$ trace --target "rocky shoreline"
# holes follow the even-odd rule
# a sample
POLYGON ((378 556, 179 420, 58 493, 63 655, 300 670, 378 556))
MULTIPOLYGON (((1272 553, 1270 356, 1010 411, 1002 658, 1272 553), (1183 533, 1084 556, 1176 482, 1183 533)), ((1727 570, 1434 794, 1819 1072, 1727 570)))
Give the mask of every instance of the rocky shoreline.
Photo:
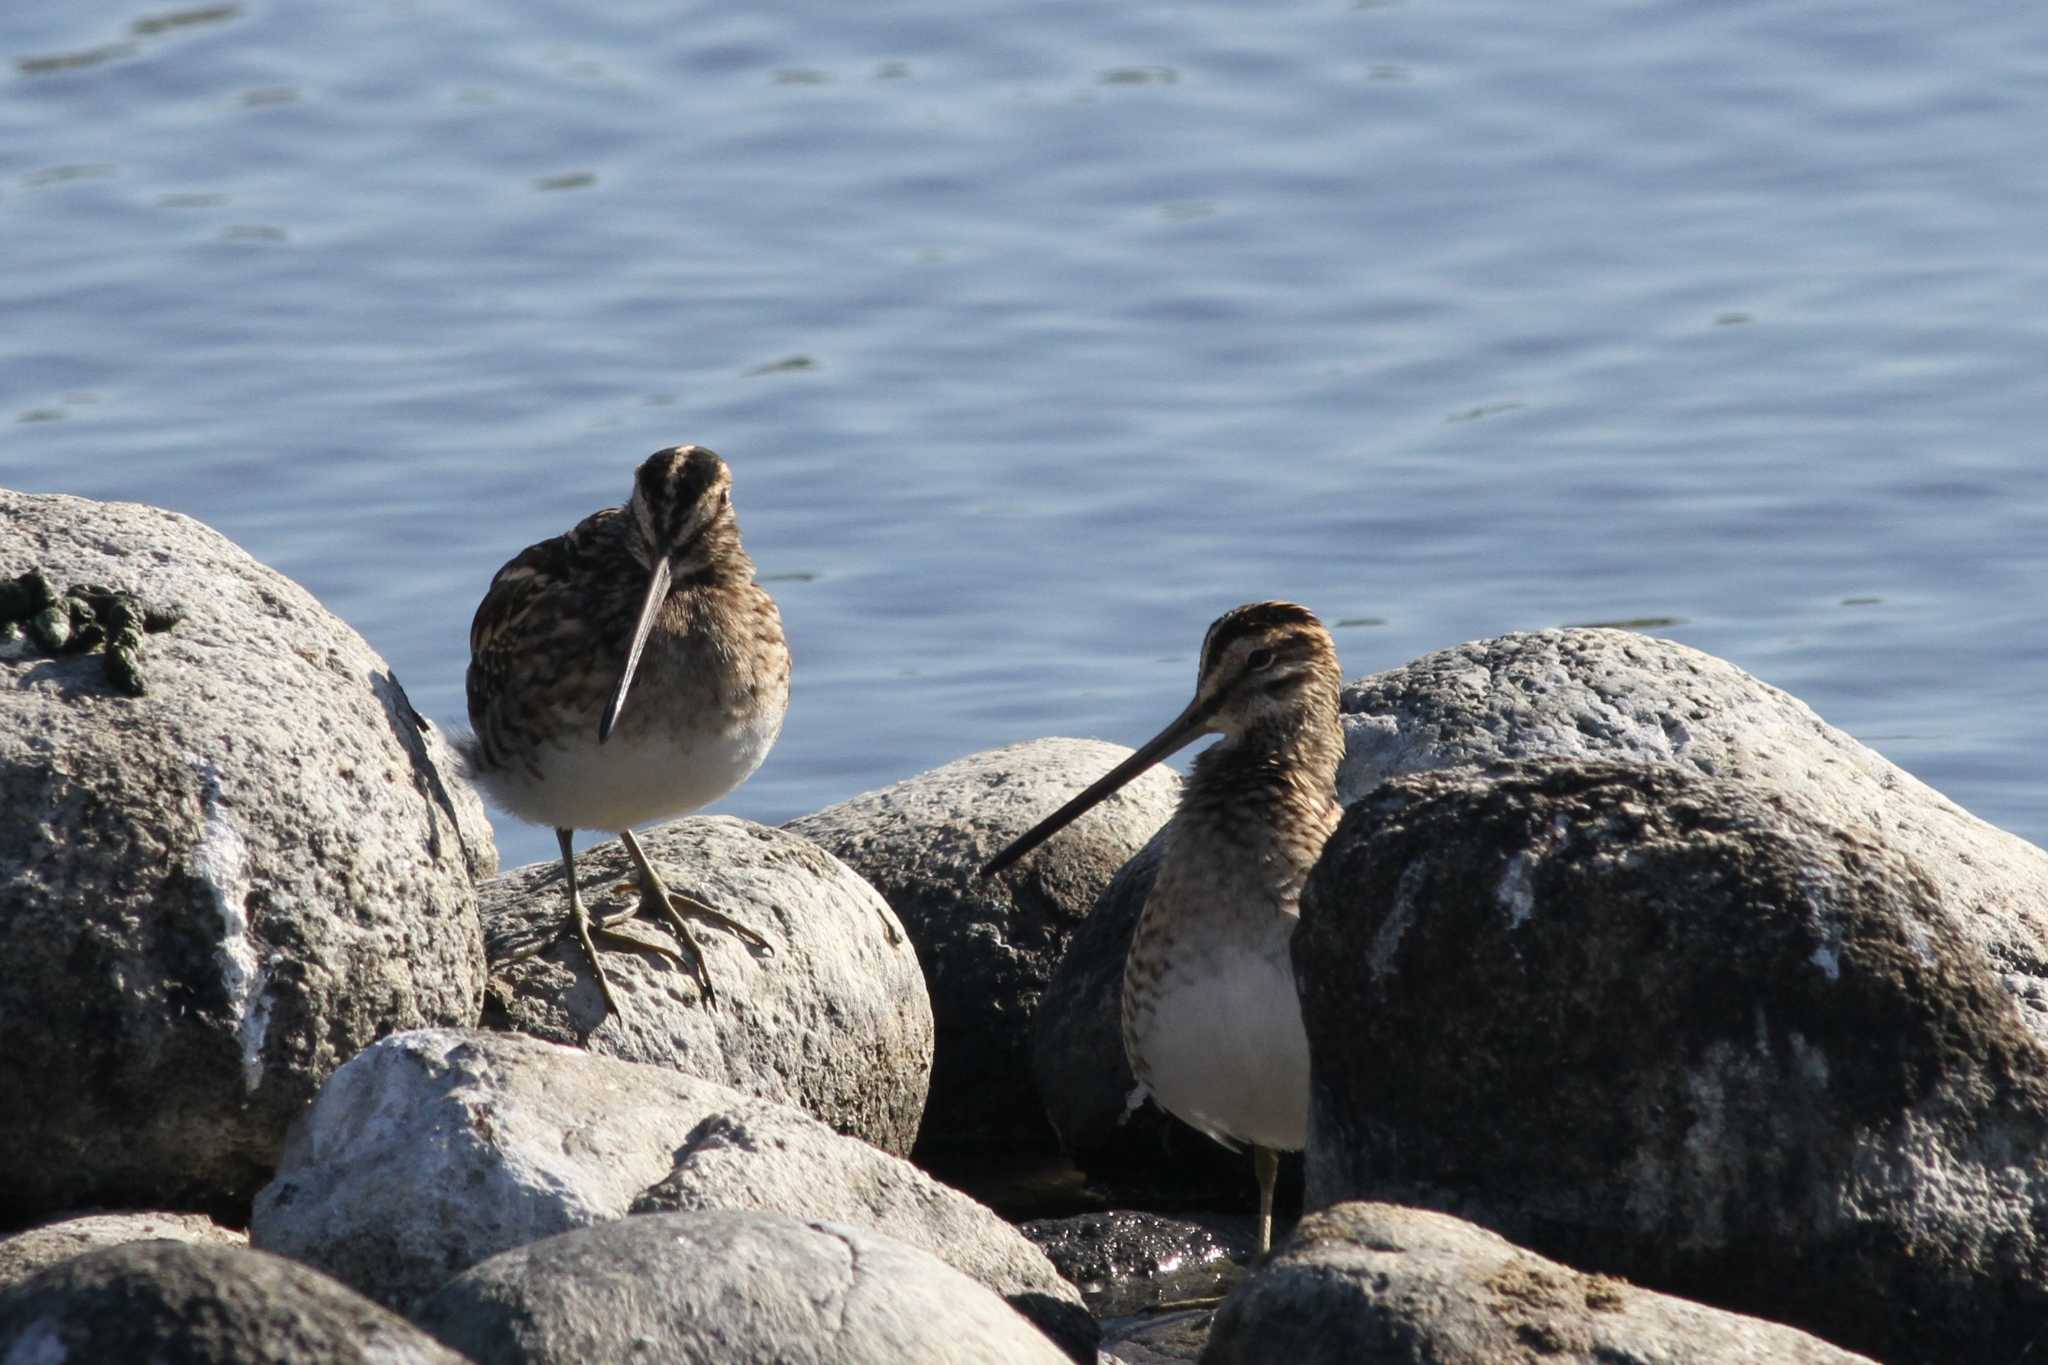
MULTIPOLYGON (((0 913, 11 951, 0 989, 0 1158, 0 1359, 575 1361, 628 1356, 687 1361, 1887 1361, 2017 1361, 2048 1328, 2048 854, 1969 815, 1772 687, 1691 648, 1614 629, 1552 630, 1460 645, 1346 688, 1345 819, 1311 878, 1293 951, 1314 1063, 1308 1152, 1292 1174, 1305 1219, 1248 1273, 1244 1162, 1150 1105, 1134 1110, 1116 1020, 1120 969, 1179 779, 1155 770, 1002 877, 974 878, 987 857, 1129 751, 1057 738, 977 754, 772 829, 724 817, 675 820, 645 840, 666 878, 762 932, 773 952, 714 936, 715 1004, 667 957, 608 954, 624 1010, 606 1018, 586 964, 563 945, 508 962, 560 919, 556 864, 499 873, 479 800, 376 653, 306 593, 191 519, 144 506, 0 492, 0 577, 103 586, 177 622, 130 643, 140 696, 93 657, 16 628, 2 638, 0 913), (1002 1174, 1065 1159, 1085 1174, 1047 1205, 1005 1197, 1002 1174)), ((624 865, 611 841, 579 859, 587 887, 608 888, 624 865)))

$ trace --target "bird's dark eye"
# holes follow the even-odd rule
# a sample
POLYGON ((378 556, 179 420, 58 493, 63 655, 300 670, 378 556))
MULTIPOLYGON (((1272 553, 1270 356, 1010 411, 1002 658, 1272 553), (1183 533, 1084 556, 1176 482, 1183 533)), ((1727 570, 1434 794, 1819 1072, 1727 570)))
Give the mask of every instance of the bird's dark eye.
POLYGON ((1262 648, 1253 651, 1248 655, 1246 660, 1248 668, 1255 671, 1267 668, 1274 662, 1274 652, 1270 649, 1262 648))

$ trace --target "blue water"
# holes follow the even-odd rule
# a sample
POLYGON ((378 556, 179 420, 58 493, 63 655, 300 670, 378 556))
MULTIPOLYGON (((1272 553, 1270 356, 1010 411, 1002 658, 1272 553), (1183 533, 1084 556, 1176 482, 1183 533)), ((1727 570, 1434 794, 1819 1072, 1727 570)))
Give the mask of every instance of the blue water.
MULTIPOLYGON (((865 4, 243 3, 176 9, 15 0, 0 11, 0 484, 160 503, 199 516, 307 586, 386 654, 424 713, 460 725, 467 622, 493 570, 516 550, 625 495, 632 465, 658 445, 697 440, 730 457, 746 539, 782 604, 798 659, 791 719, 768 765, 722 808, 777 821, 978 748, 1052 732, 1139 741, 1184 701, 1202 628, 1238 600, 1291 595, 1324 614, 1353 673, 1510 628, 1637 620, 1750 668, 1994 822, 2048 841, 2043 585, 2048 583, 2048 27, 2029 6, 1716 3, 865 4)), ((548 835, 500 824, 507 864, 552 856, 548 835)))

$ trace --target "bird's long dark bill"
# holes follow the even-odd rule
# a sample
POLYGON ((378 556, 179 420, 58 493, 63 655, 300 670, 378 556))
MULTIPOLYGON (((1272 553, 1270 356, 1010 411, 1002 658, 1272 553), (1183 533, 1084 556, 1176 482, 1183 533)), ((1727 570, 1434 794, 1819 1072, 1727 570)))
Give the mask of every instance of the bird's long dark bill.
POLYGON ((671 580, 669 560, 663 557, 656 560, 639 613, 624 667, 600 722, 598 736, 600 744, 608 740, 626 701, 628 691, 640 661, 647 640, 668 593, 671 580))
POLYGON ((979 875, 986 878, 1012 865, 1097 803, 1131 781, 1141 773, 1206 733, 1216 703, 1198 697, 1169 725, 1119 765, 1058 809, 990 860, 981 870, 979 875))

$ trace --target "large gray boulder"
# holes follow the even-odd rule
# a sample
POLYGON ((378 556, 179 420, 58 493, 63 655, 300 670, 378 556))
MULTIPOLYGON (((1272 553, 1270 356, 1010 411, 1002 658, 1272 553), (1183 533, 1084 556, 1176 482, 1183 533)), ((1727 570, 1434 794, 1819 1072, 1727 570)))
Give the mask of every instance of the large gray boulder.
POLYGON ((1030 1069, 1030 1028, 1048 981, 1072 933, 1116 870, 1170 817, 1178 796, 1179 776, 1162 766, 1127 786, 1010 870, 987 882, 975 876, 982 863, 1132 752, 1122 746, 1087 740, 1047 739, 980 753, 791 822, 788 826, 839 856, 880 890, 907 928, 931 987, 937 1041, 920 1158, 979 1151, 1014 1158, 1054 1149, 1030 1069))
MULTIPOLYGON (((706 956, 717 1000, 708 1003, 687 968, 659 954, 602 950, 621 1010, 609 1016, 581 948, 561 934, 567 903, 558 860, 517 869, 478 888, 482 915, 493 958, 552 939, 542 956, 495 966, 483 1022, 626 1061, 665 1066, 803 1109, 842 1131, 896 1153, 908 1153, 917 1136, 932 1064, 933 1019, 923 973, 881 896, 846 865, 800 835, 727 817, 692 817, 644 832, 641 844, 673 890, 694 896, 764 936, 772 947, 764 954, 719 927, 692 926, 706 956)), ((606 839, 578 857, 578 879, 593 914, 606 915, 636 904, 631 868, 620 842, 606 839)), ((637 922, 641 936, 665 942, 667 930, 648 916, 637 922)))
POLYGON ((872 1229, 931 1254, 1000 1295, 1077 1360, 1093 1365, 1099 1332, 1081 1296, 1032 1241, 985 1206, 935 1180, 902 1159, 832 1132, 814 1119, 789 1109, 711 1115, 691 1130, 677 1154, 673 1171, 633 1201, 633 1214, 730 1209, 757 1209, 872 1229))
POLYGON ((0 1239, 0 1289, 31 1276, 46 1267, 93 1250, 146 1240, 167 1240, 225 1246, 246 1246, 246 1234, 223 1226, 202 1215, 181 1213, 118 1212, 82 1215, 55 1221, 0 1239))
POLYGON ((1443 1214, 1380 1204, 1350 1203, 1310 1215, 1267 1265, 1230 1295, 1212 1323, 1202 1365, 1409 1365, 1615 1365, 1619 1362, 1666 1362, 1677 1365, 1873 1365, 1871 1361, 1780 1324, 1718 1311, 1602 1276, 1584 1274, 1520 1249, 1495 1234, 1443 1214))
POLYGON ((419 1323, 481 1365, 566 1365, 644 1357, 688 1365, 896 1365, 908 1361, 944 1364, 1066 1365, 1066 1356, 990 1291, 928 1254, 868 1229, 759 1211, 710 1211, 649 1215, 573 1232, 498 1256, 452 1281, 418 1311, 419 1323))
POLYGON ((668 1174, 689 1133, 708 1116, 774 1108, 726 1087, 664 1068, 623 1062, 517 1035, 475 1030, 429 1030, 396 1035, 370 1047, 336 1072, 292 1134, 276 1177, 255 1198, 250 1224, 251 1244, 313 1265, 380 1302, 404 1311, 453 1275, 493 1254, 571 1229, 622 1217, 642 1191, 668 1174))
POLYGON ((1682 767, 1551 762, 1400 776, 1351 808, 1309 881, 1293 953, 1314 1064, 1307 1164, 1310 1206, 1377 1197, 1453 1211, 1568 1263, 1787 1322, 1893 1361, 2011 1360, 2048 1335, 2048 1056, 1972 918, 1954 911, 1947 864, 1930 864, 1884 830, 1820 819, 1809 793, 1703 777, 1682 767))
POLYGON ((421 1031, 385 1039, 338 1070, 293 1135, 278 1176, 255 1200, 250 1228, 253 1244, 314 1265, 382 1303, 406 1312, 458 1272, 504 1250, 637 1211, 761 1208, 876 1227, 933 1252, 1002 1294, 1080 1354, 1092 1348, 1095 1330, 1077 1294, 1028 1241, 985 1208, 866 1143, 839 1135, 810 1116, 668 1068, 618 1061, 517 1035, 478 1031, 421 1031))
POLYGON ((51 654, 38 639, 0 630, 0 825, 0 925, 7 934, 8 970, 0 976, 0 1087, 10 1114, 0 1126, 0 1227, 93 1204, 238 1211, 274 1163, 286 1126, 334 1066, 392 1029, 475 1020, 485 965, 471 878, 496 866, 489 828, 440 736, 413 711, 384 660, 300 588, 192 519, 145 506, 0 491, 0 581, 38 568, 58 590, 97 584, 131 593, 145 608, 183 611, 182 622, 141 640, 142 696, 116 685, 103 652, 51 654))
POLYGON ((165 1240, 136 1242, 90 1252, 54 1265, 0 1292, 0 1360, 12 1365, 58 1365, 62 1362, 159 1362, 163 1365, 271 1365, 287 1361, 317 1361, 345 1365, 466 1365, 462 1358, 404 1320, 303 1266, 262 1252, 165 1240))
POLYGON ((1394 774, 1515 759, 1607 760, 1676 766, 1704 776, 1748 781, 1803 805, 1822 824, 1866 833, 1939 875, 1949 915, 1982 947, 2039 1039, 2048 1037, 2048 852, 1983 821, 1821 718, 1799 700, 1723 660, 1680 644, 1617 629, 1569 628, 1517 634, 1461 645, 1353 683, 1342 694, 1347 754, 1339 776, 1339 798, 1348 805, 1394 774))

